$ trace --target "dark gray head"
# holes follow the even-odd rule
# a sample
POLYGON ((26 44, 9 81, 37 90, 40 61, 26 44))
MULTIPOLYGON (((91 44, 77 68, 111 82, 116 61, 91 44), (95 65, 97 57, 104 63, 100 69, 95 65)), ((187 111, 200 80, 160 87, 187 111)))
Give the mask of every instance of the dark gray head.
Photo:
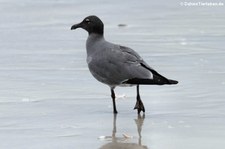
POLYGON ((72 30, 79 28, 82 28, 88 32, 89 34, 94 33, 98 34, 103 35, 104 30, 104 26, 103 22, 96 16, 92 15, 87 17, 80 23, 76 24, 71 27, 71 31, 72 30))

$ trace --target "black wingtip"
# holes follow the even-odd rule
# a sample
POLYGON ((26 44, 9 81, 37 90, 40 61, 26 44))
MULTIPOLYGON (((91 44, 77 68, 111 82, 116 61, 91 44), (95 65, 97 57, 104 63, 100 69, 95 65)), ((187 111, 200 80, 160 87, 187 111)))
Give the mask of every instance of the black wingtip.
POLYGON ((169 80, 169 83, 172 84, 178 84, 178 81, 174 80, 169 80))
POLYGON ((130 79, 122 83, 125 84, 133 84, 148 85, 169 85, 178 84, 178 81, 174 80, 166 79, 167 80, 159 78, 155 79, 146 79, 132 78, 134 79, 130 79))

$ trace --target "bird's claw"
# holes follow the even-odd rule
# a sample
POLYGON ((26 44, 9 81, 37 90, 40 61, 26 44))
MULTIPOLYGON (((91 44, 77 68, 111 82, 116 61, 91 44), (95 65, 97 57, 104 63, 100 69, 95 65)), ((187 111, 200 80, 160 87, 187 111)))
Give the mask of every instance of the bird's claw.
POLYGON ((144 114, 145 112, 145 110, 143 102, 141 100, 137 100, 136 104, 134 108, 134 111, 136 108, 139 115, 142 110, 144 114))

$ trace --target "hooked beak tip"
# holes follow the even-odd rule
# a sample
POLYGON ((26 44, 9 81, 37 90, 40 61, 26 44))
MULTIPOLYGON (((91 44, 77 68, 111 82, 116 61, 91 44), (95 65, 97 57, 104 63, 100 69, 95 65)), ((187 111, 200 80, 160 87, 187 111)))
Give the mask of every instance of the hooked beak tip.
POLYGON ((80 24, 76 24, 72 26, 71 29, 72 30, 74 30, 80 27, 80 24))

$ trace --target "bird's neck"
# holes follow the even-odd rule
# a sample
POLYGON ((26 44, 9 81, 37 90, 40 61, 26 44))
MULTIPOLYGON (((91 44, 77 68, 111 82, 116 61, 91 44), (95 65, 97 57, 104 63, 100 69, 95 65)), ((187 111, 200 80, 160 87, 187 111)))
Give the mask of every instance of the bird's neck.
POLYGON ((89 33, 88 39, 95 39, 96 40, 97 39, 104 38, 104 35, 103 34, 95 33, 89 33))
POLYGON ((89 34, 89 35, 87 39, 86 44, 87 53, 88 55, 96 50, 97 50, 98 46, 97 48, 98 43, 103 41, 104 40, 105 40, 103 35, 94 33, 93 33, 89 34))
POLYGON ((100 34, 98 34, 92 33, 91 35, 90 33, 87 39, 87 44, 94 44, 99 41, 102 40, 104 40, 104 36, 100 34))

